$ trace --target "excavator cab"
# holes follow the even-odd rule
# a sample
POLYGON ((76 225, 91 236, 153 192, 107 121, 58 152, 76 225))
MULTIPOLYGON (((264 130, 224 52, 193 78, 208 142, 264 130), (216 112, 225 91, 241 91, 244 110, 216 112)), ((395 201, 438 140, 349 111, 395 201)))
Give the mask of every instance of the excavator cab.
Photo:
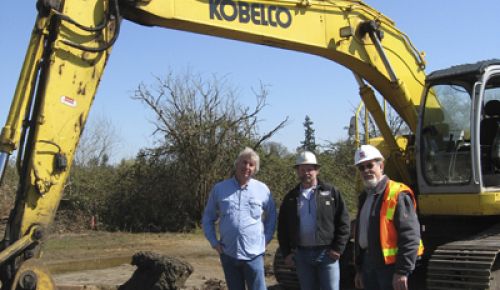
POLYGON ((425 262, 427 266, 426 289, 500 289, 500 272, 497 248, 491 248, 500 235, 498 216, 500 209, 500 168, 498 167, 500 139, 500 60, 491 60, 458 66, 434 72, 427 76, 426 87, 421 100, 419 124, 416 132, 418 197, 420 220, 424 228, 423 237, 427 255, 425 262))
MULTIPOLYGON (((500 60, 492 60, 452 67, 451 68, 434 72, 427 77, 427 87, 421 102, 421 117, 418 132, 419 156, 417 160, 420 193, 424 195, 430 194, 451 193, 455 194, 468 193, 481 193, 493 190, 497 192, 500 185, 499 149, 500 137, 500 60)), ((452 207, 473 214, 483 213, 488 210, 488 201, 480 198, 478 207, 470 206, 448 206, 452 215, 452 207)), ((447 199, 446 203, 460 202, 457 199, 447 199)), ((439 213, 443 214, 442 207, 439 213)), ((495 203, 491 203, 493 209, 495 203)))

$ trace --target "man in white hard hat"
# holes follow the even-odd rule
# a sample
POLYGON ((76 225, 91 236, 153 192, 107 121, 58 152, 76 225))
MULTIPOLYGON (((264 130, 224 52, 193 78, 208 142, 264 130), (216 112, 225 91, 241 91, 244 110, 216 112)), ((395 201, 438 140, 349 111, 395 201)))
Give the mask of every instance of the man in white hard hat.
POLYGON ((278 220, 278 237, 280 248, 285 264, 289 266, 296 265, 301 290, 338 290, 340 274, 339 267, 339 259, 344 250, 350 236, 350 221, 347 209, 340 193, 332 186, 322 182, 318 178, 320 166, 317 162, 316 157, 312 152, 306 151, 299 153, 296 159, 295 168, 300 183, 285 196, 280 208, 278 220))
POLYGON ((355 259, 357 272, 355 278, 355 287, 367 290, 408 290, 408 277, 415 267, 416 259, 424 252, 420 237, 420 227, 416 212, 416 201, 412 190, 404 184, 390 180, 384 173, 384 158, 378 149, 370 145, 362 145, 355 153, 355 165, 359 170, 365 189, 360 195, 358 205, 358 214, 356 222, 355 259))
POLYGON ((218 183, 212 189, 204 211, 202 222, 204 234, 211 245, 219 254, 227 285, 229 290, 245 290, 245 284, 248 290, 266 290, 264 271, 264 254, 266 245, 271 241, 274 232, 276 219, 276 208, 269 188, 263 183, 253 178, 259 169, 259 156, 253 149, 246 147, 239 155, 235 163, 235 176, 218 183), (218 221, 219 240, 217 237, 216 221, 218 221))

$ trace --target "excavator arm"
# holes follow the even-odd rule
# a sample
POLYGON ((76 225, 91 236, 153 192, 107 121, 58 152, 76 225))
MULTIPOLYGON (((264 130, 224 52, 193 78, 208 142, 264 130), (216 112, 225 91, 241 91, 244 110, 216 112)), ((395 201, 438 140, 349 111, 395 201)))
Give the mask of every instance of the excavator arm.
MULTIPOLYGON (((0 163, 2 175, 10 155, 17 150, 17 168, 20 180, 14 208, 11 212, 0 255, 3 289, 55 289, 46 271, 38 272, 37 258, 40 254, 39 246, 44 238, 45 231, 53 221, 76 148, 112 47, 120 31, 120 24, 123 18, 147 26, 159 26, 309 53, 332 60, 351 70, 358 81, 362 98, 374 117, 391 151, 396 153, 400 150, 386 123, 371 86, 385 98, 414 131, 417 125, 417 110, 424 87, 424 61, 405 35, 395 27, 392 21, 361 1, 336 0, 326 1, 294 0, 258 1, 202 0, 38 0, 37 5, 39 13, 35 23, 25 60, 6 123, 0 134, 0 163), (16 288, 25 283, 32 286, 34 279, 36 288, 16 288)), ((401 172, 407 169, 401 164, 401 172)))
MULTIPOLYGON (((23 66, 7 120, 0 136, 0 155, 3 165, 14 150, 18 150, 16 165, 20 178, 14 207, 10 214, 2 246, 0 258, 3 289, 17 289, 18 280, 33 280, 29 277, 39 276, 38 282, 46 281, 46 275, 35 275, 31 268, 41 269, 37 262, 23 263, 23 261, 40 255, 39 245, 44 238, 45 229, 52 223, 63 192, 63 187, 70 168, 75 150, 87 117, 114 38, 118 35, 116 29, 119 19, 108 2, 96 1, 91 4, 85 1, 38 1, 37 6, 39 13, 35 23, 23 66), (21 265, 32 265, 24 271, 17 271, 21 265), (26 272, 31 274, 25 278, 26 272)), ((36 289, 53 289, 53 287, 44 286, 36 289)))

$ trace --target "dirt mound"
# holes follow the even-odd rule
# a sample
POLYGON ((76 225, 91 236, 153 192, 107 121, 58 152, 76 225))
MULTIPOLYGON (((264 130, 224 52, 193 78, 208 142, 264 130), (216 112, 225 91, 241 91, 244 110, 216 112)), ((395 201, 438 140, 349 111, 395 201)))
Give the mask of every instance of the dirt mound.
POLYGON ((137 269, 132 276, 126 283, 119 287, 119 290, 132 290, 141 289, 146 290, 150 289, 161 290, 177 290, 184 286, 187 279, 193 271, 193 267, 189 263, 173 257, 158 254, 147 251, 145 252, 139 252, 135 254, 132 259, 132 265, 137 266, 137 269))

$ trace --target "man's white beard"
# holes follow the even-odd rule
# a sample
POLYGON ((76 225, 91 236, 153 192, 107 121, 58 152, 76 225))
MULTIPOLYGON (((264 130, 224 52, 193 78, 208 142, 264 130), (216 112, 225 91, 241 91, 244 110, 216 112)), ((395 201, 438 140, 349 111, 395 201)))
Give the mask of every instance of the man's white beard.
POLYGON ((376 187, 376 186, 379 182, 381 180, 379 180, 375 177, 372 178, 368 180, 363 180, 363 182, 364 186, 368 189, 372 189, 376 187))

